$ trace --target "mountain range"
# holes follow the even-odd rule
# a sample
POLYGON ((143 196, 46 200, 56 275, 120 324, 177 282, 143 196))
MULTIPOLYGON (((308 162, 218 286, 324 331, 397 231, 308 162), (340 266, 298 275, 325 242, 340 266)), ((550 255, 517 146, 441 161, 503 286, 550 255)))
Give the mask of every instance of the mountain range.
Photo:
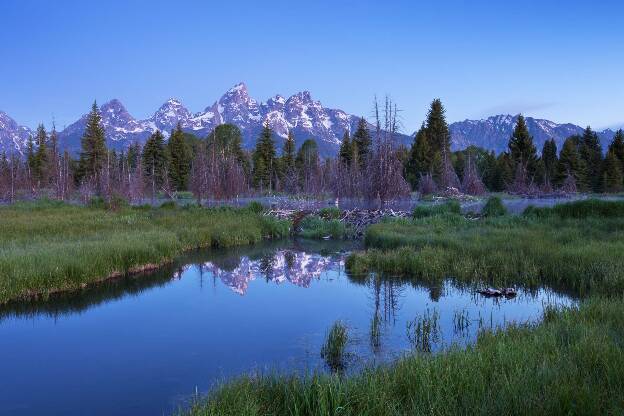
MULTIPOLYGON (((264 102, 260 102, 251 97, 245 84, 239 83, 230 89, 215 102, 200 112, 192 113, 177 99, 169 99, 149 118, 142 120, 134 118, 119 100, 115 99, 105 103, 100 108, 108 146, 118 150, 126 148, 135 141, 142 143, 158 128, 166 135, 179 123, 184 130, 200 137, 207 136, 218 124, 229 123, 237 125, 241 130, 243 138, 243 148, 253 149, 263 123, 268 122, 274 132, 278 148, 280 148, 289 131, 293 132, 298 146, 308 138, 316 138, 321 156, 333 156, 337 153, 344 131, 354 132, 360 117, 338 109, 325 108, 319 101, 313 100, 309 91, 300 92, 287 98, 277 95, 264 102)), ((505 150, 518 116, 498 115, 486 119, 461 121, 450 124, 452 150, 460 150, 472 144, 500 153, 505 150)), ((570 123, 558 124, 551 121, 526 117, 529 132, 533 135, 536 146, 540 151, 545 139, 554 138, 560 148, 564 140, 571 135, 582 133, 583 128, 570 123)), ((30 135, 35 136, 29 127, 21 126, 4 112, 0 111, 0 151, 24 153, 30 135)), ((80 148, 80 140, 85 128, 87 114, 58 133, 60 146, 76 153, 80 148)), ((615 134, 608 129, 598 132, 604 148, 615 134)), ((413 135, 397 135, 397 141, 410 146, 413 135)))

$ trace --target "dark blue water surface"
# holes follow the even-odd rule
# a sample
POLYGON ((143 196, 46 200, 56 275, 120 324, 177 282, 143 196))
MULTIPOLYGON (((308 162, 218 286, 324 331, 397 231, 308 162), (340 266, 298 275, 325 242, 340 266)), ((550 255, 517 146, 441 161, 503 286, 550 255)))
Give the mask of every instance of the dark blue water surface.
POLYGON ((364 365, 388 361, 413 350, 423 350, 423 344, 413 335, 418 323, 428 316, 434 323, 434 331, 425 348, 434 352, 454 344, 464 345, 475 341, 479 330, 503 327, 510 322, 537 322, 545 305, 569 305, 573 300, 546 289, 519 292, 515 299, 492 299, 476 294, 474 287, 458 287, 449 280, 438 286, 419 286, 373 276, 363 280, 352 280, 344 273, 344 258, 352 246, 344 243, 286 241, 247 248, 193 253, 153 274, 123 279, 44 301, 3 305, 0 309, 0 415, 155 415, 168 414, 188 404, 196 392, 205 393, 214 383, 239 374, 273 371, 292 372, 327 371, 319 354, 327 329, 339 319, 349 327, 349 369, 355 372, 364 365))

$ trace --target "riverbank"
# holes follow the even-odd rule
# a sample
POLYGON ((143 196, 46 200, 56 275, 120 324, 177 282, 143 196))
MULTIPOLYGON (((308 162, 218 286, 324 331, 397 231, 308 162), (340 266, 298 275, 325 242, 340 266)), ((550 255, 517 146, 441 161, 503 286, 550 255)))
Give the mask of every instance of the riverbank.
POLYGON ((265 238, 280 238, 289 235, 289 224, 263 215, 250 209, 177 207, 161 208, 127 207, 114 211, 69 205, 55 202, 18 203, 0 208, 0 299, 0 303, 28 297, 45 297, 56 292, 78 289, 90 284, 131 272, 143 271, 147 267, 156 267, 170 261, 182 252, 201 247, 228 247, 255 243, 265 238))
POLYGON ((521 216, 504 215, 478 218, 467 218, 457 212, 446 212, 441 205, 438 210, 420 218, 376 224, 368 228, 365 239, 366 251, 355 253, 347 260, 347 267, 356 276, 372 271, 394 276, 409 276, 415 280, 436 281, 450 276, 465 282, 479 282, 496 286, 522 285, 529 288, 545 284, 574 291, 576 295, 624 293, 624 224, 624 203, 588 200, 559 205, 552 208, 530 208, 521 216))
POLYGON ((346 266, 357 276, 371 271, 400 276, 415 281, 435 281, 450 276, 463 281, 482 284, 531 286, 543 283, 569 290, 585 298, 579 306, 561 310, 547 309, 542 323, 535 325, 515 325, 504 331, 483 331, 476 344, 465 349, 453 348, 436 355, 413 352, 390 366, 371 368, 351 377, 321 374, 304 377, 269 375, 243 377, 224 384, 196 403, 187 413, 193 415, 250 415, 271 414, 312 415, 495 414, 602 414, 617 413, 623 410, 624 384, 621 375, 624 370, 624 266, 621 254, 624 249, 624 207, 621 202, 584 201, 551 208, 532 209, 521 216, 503 216, 468 219, 452 210, 435 210, 416 219, 404 219, 372 225, 366 235, 367 251, 352 254, 346 266))

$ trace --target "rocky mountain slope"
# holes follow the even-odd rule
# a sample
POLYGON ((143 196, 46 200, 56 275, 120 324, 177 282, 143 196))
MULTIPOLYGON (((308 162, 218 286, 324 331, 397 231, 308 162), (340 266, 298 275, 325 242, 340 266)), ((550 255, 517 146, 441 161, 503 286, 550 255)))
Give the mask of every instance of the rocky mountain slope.
MULTIPOLYGON (((450 124, 449 128, 451 133, 453 150, 459 150, 474 145, 495 151, 497 154, 507 149, 508 142, 517 121, 518 115, 499 115, 480 120, 467 120, 450 124)), ((584 128, 570 123, 560 124, 547 120, 526 117, 527 127, 539 152, 547 139, 554 138, 560 150, 564 141, 569 136, 583 133, 584 128)), ((606 149, 615 132, 609 129, 598 132, 602 145, 606 149)))
MULTIPOLYGON (((342 110, 325 108, 319 101, 314 101, 308 91, 298 93, 288 98, 277 95, 262 103, 250 97, 246 85, 241 83, 236 85, 210 106, 206 107, 203 111, 193 114, 177 99, 169 99, 148 119, 138 120, 131 116, 120 101, 112 100, 101 106, 102 120, 109 146, 119 149, 124 148, 134 141, 142 142, 158 128, 167 135, 179 122, 184 130, 201 137, 207 136, 218 124, 229 123, 237 125, 242 131, 244 148, 252 149, 266 120, 274 131, 278 148, 287 136, 289 131, 293 131, 298 144, 309 138, 316 138, 320 153, 325 156, 334 155, 339 147, 341 139, 345 131, 352 132, 356 127, 359 117, 348 114, 342 110)), ((72 150, 77 150, 80 145, 80 139, 86 123, 86 116, 69 126, 59 134, 61 143, 72 150)))
MULTIPOLYGON (((224 123, 233 123, 241 129, 243 137, 243 146, 247 149, 253 149, 263 124, 267 121, 274 132, 277 146, 279 150, 289 131, 293 131, 298 146, 308 138, 316 138, 321 156, 333 156, 337 153, 344 131, 354 132, 359 117, 338 109, 326 108, 307 91, 297 93, 288 98, 277 95, 264 102, 260 102, 251 97, 245 84, 239 83, 230 89, 215 102, 200 112, 192 113, 177 99, 169 99, 149 118, 142 120, 134 118, 119 100, 114 99, 101 106, 102 122, 105 129, 108 146, 120 150, 126 148, 135 141, 143 142, 157 129, 162 130, 166 137, 179 122, 185 131, 204 137, 218 125, 224 123)), ((480 120, 466 120, 449 124, 453 150, 462 149, 470 145, 476 145, 499 153, 505 150, 518 116, 506 115, 498 115, 480 120)), ((546 120, 527 117, 527 124, 539 152, 545 140, 554 137, 560 149, 564 140, 572 134, 582 134, 583 128, 570 123, 559 124, 546 120)), ((28 138, 33 132, 30 128, 19 125, 5 113, 0 112, 0 151, 24 153, 28 138)), ((58 134, 61 146, 76 153, 80 147, 80 139, 84 131, 87 118, 86 114, 58 134)), ((608 129, 598 133, 605 149, 615 133, 608 129)), ((396 138, 401 144, 411 145, 413 136, 400 135, 396 138)))

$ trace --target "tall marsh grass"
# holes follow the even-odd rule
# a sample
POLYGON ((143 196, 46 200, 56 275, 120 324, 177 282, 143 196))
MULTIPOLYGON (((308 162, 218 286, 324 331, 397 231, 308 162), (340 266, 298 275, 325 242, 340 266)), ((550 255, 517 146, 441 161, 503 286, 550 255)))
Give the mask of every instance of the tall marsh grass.
POLYGON ((0 303, 31 295, 45 296, 53 292, 79 288, 112 275, 127 272, 145 265, 154 265, 169 261, 183 251, 203 247, 225 247, 255 243, 264 238, 276 238, 288 235, 290 225, 246 210, 225 209, 183 208, 170 207, 166 209, 123 208, 115 212, 97 208, 82 207, 50 202, 41 202, 0 207, 0 303))
POLYGON ((462 350, 455 348, 436 355, 418 354, 402 358, 393 365, 367 369, 359 374, 347 378, 320 374, 304 377, 272 375, 242 377, 219 387, 187 411, 191 415, 307 415, 367 415, 371 416, 396 415, 530 414, 535 415, 568 414, 618 414, 622 412, 624 392, 624 343, 624 301, 620 298, 588 300, 580 309, 569 309, 557 312, 538 326, 514 326, 505 331, 483 332, 475 345, 462 350))
MULTIPOLYGON (((367 251, 350 255, 347 266, 352 272, 363 273, 374 270, 411 279, 438 280, 450 276, 467 281, 486 281, 499 284, 539 285, 545 283, 569 288, 588 297, 577 307, 558 309, 546 307, 542 323, 511 326, 504 331, 480 330, 476 344, 463 349, 452 347, 437 354, 414 354, 405 356, 392 365, 368 368, 351 378, 319 373, 303 377, 276 375, 242 377, 221 386, 187 410, 189 415, 340 415, 344 416, 492 414, 621 414, 624 410, 624 255, 624 203, 585 201, 561 207, 528 210, 522 217, 500 216, 488 217, 475 221, 466 219, 453 209, 415 213, 415 219, 382 223, 369 227, 366 237, 367 251)), ((429 352, 434 344, 438 318, 432 313, 417 318, 407 326, 408 335, 417 351, 429 352)), ((453 324, 456 332, 462 333, 470 323, 467 312, 455 313, 453 324)))
POLYGON ((354 274, 376 271, 392 275, 407 276, 425 281, 437 281, 449 277, 464 281, 480 281, 496 285, 518 284, 530 287, 548 284, 556 288, 566 288, 581 296, 591 293, 624 293, 624 204, 618 202, 582 201, 550 208, 530 209, 522 216, 500 216, 471 220, 458 215, 439 215, 418 219, 377 224, 369 227, 365 239, 368 250, 352 254, 347 261, 347 268, 354 274))
POLYGON ((328 333, 324 344, 321 349, 321 356, 332 371, 342 371, 346 366, 346 348, 348 340, 348 329, 346 325, 340 321, 338 321, 333 324, 328 333))

